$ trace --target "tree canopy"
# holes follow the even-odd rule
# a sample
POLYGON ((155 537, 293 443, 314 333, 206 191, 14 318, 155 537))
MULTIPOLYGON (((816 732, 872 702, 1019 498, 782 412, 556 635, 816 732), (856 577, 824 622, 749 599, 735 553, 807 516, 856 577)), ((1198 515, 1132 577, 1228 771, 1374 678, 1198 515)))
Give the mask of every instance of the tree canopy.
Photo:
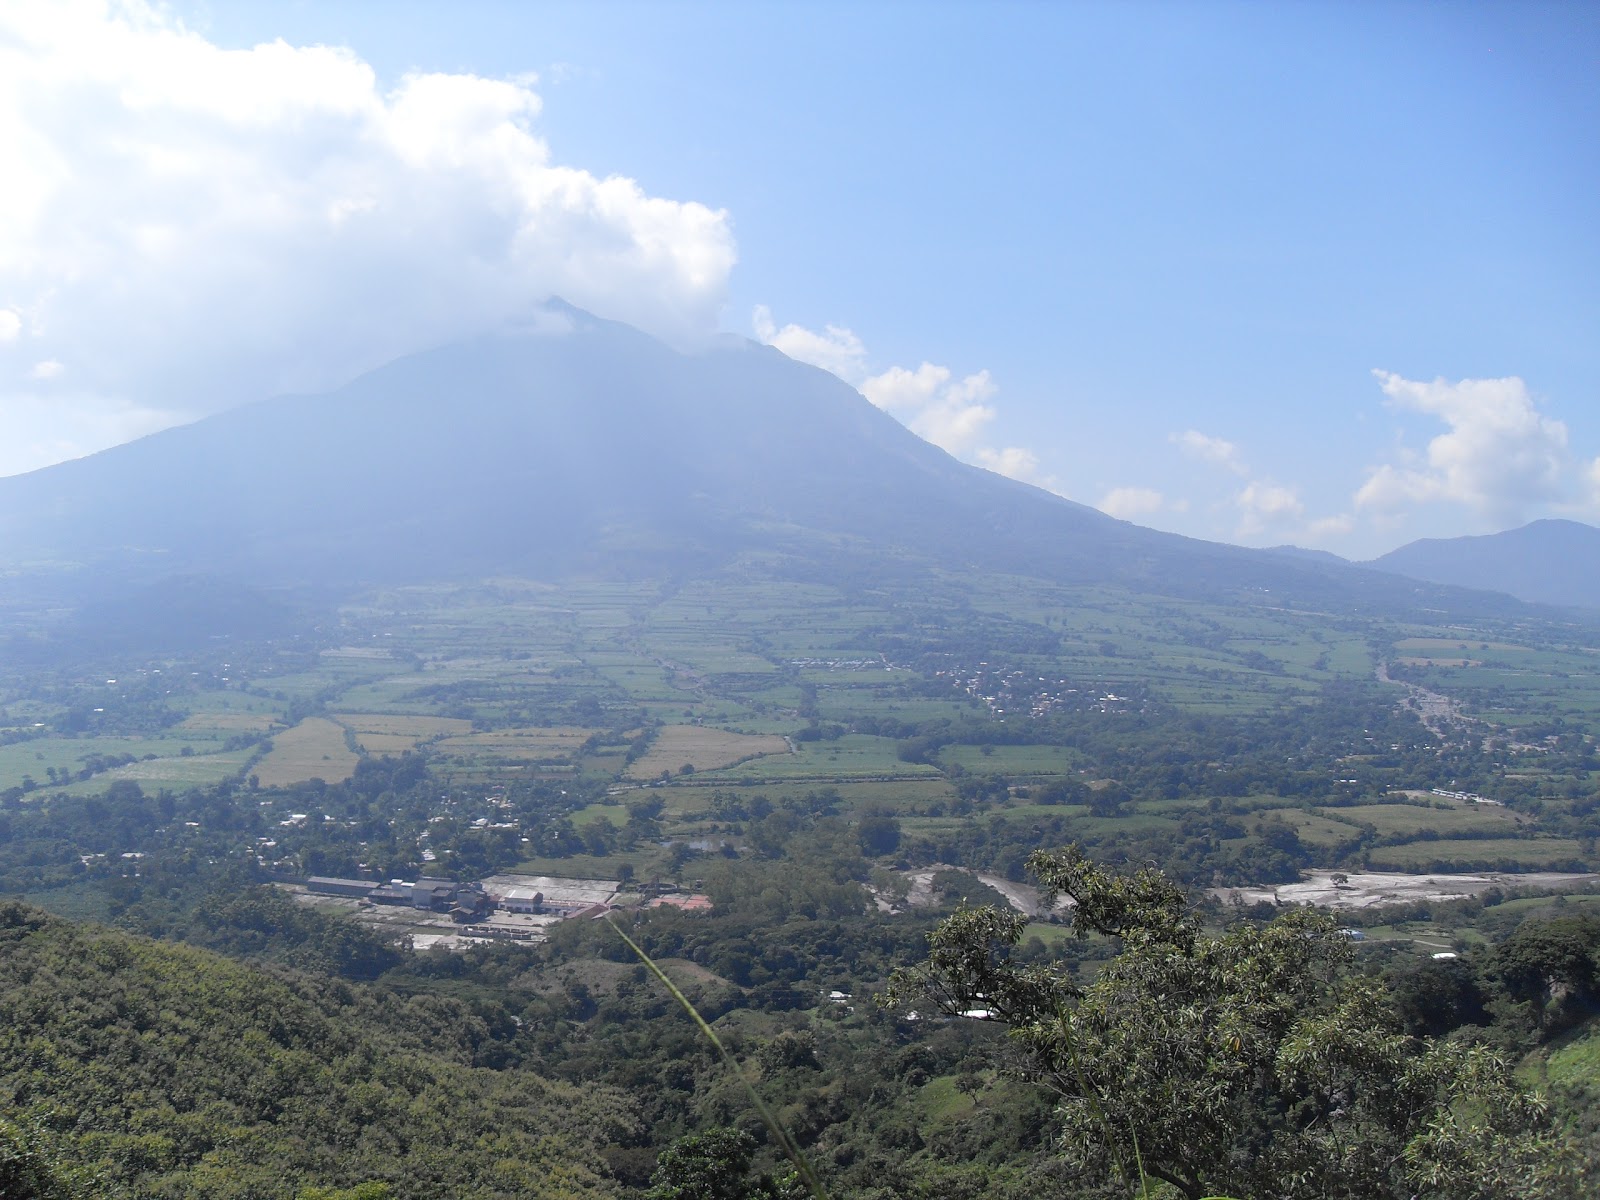
POLYGON ((1009 957, 1024 933, 1024 918, 991 908, 961 909, 938 929, 924 965, 896 973, 888 1000, 931 999, 947 1012, 981 1015, 1007 1023, 1024 1073, 1057 1095, 1065 1153, 1084 1174, 1162 1179, 1191 1200, 1213 1195, 1416 1197, 1458 1200, 1510 1196, 1554 1198, 1579 1195, 1578 1161, 1552 1129, 1541 1099, 1516 1087, 1503 1060, 1485 1047, 1408 1036, 1383 989, 1351 971, 1351 948, 1329 916, 1295 909, 1266 925, 1242 924, 1219 934, 1206 933, 1179 887, 1151 868, 1120 876, 1097 866, 1074 848, 1031 856, 1030 866, 1049 892, 1069 899, 1076 936, 1116 938, 1121 949, 1090 982, 1080 982, 1061 965, 1016 966, 1009 957))

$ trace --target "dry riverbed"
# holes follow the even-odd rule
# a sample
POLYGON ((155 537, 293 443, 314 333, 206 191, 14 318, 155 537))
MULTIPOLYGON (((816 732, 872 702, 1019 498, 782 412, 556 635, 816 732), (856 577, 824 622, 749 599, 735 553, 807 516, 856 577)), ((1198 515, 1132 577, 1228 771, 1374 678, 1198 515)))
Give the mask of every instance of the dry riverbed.
POLYGON ((1262 901, 1287 905, 1308 904, 1337 910, 1473 897, 1496 887, 1505 891, 1532 889, 1553 890, 1600 884, 1600 875, 1545 872, 1519 873, 1505 872, 1406 874, 1401 873, 1309 871, 1296 883, 1265 886, 1211 889, 1209 893, 1225 903, 1253 904, 1262 901), (1337 885, 1332 878, 1337 874, 1343 877, 1337 885))

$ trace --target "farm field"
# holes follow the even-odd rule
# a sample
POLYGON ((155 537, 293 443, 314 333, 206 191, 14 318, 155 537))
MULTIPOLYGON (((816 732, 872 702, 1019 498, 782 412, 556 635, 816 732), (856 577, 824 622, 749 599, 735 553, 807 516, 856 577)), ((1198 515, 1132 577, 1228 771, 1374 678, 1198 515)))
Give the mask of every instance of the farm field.
MULTIPOLYGON (((630 803, 660 799, 661 840, 700 843, 731 836, 713 805, 824 812, 847 829, 867 815, 892 816, 918 849, 989 855, 985 838, 1006 838, 1014 871, 1032 845, 1074 838, 1137 862, 1172 853, 1215 854, 1224 873, 1242 871, 1265 842, 1280 841, 1304 863, 1430 870, 1443 866, 1568 865, 1594 853, 1563 798, 1596 785, 1548 754, 1558 718, 1577 723, 1600 662, 1590 649, 1495 620, 1461 631, 1378 619, 1329 623, 1322 614, 1222 605, 1006 577, 937 576, 908 590, 777 582, 733 574, 708 580, 539 583, 512 580, 382 591, 344 609, 321 645, 252 655, 233 647, 155 669, 97 668, 81 682, 77 734, 65 731, 66 703, 12 691, 0 699, 0 786, 95 792, 122 778, 173 789, 254 777, 264 789, 349 777, 360 760, 420 751, 464 806, 515 786, 580 789, 564 816, 586 831, 601 820, 622 837, 630 803), (1305 722, 1310 742, 1323 705, 1383 695, 1372 675, 1378 661, 1432 663, 1394 668, 1499 724, 1505 808, 1444 802, 1427 794, 1458 773, 1393 729, 1303 770, 1298 744, 1230 776, 1253 748, 1218 732, 1305 722), (1110 806, 1039 803, 1055 783, 1126 789, 1110 806), (1422 803, 1340 803, 1340 796, 1378 797, 1410 790, 1422 803), (1516 796, 1551 795, 1548 825, 1516 796), (252 743, 264 735, 274 742, 264 757, 252 743), (1467 656, 1480 666, 1437 666, 1467 656)), ((670 855, 629 848, 641 867, 670 855)), ((1475 754, 1493 726, 1473 730, 1475 754)))
POLYGON ((440 739, 434 746, 438 753, 467 761, 498 762, 547 762, 570 759, 580 753, 588 739, 599 731, 580 726, 511 728, 485 732, 451 734, 440 739))
MULTIPOLYGON (((225 738, 221 730, 175 730, 143 737, 111 736, 43 737, 0 746, 0 788, 18 786, 26 777, 45 787, 60 777, 63 786, 82 772, 101 763, 122 759, 198 757, 221 752, 225 738)), ((90 778, 90 782, 104 779, 107 771, 102 766, 90 778)))
POLYGON ((211 754, 146 759, 114 768, 85 781, 80 781, 58 790, 75 795, 97 794, 116 781, 127 780, 135 782, 148 791, 202 787, 221 783, 242 773, 257 752, 254 747, 211 754))
POLYGON ((1552 837, 1502 838, 1420 840, 1396 846, 1375 847, 1366 853, 1370 864, 1380 870, 1484 869, 1499 870, 1560 870, 1587 861, 1583 848, 1575 839, 1552 837))
POLYGON ((319 778, 332 782, 348 779, 360 757, 346 746, 346 728, 331 720, 321 717, 310 717, 273 738, 273 748, 257 765, 254 772, 262 786, 273 787, 319 778))
MULTIPOLYGON (((1317 812, 1292 808, 1274 808, 1261 811, 1258 815, 1263 818, 1273 818, 1283 821, 1294 828, 1301 841, 1318 847, 1329 848, 1354 842, 1361 832, 1351 825, 1317 812)), ((1324 811, 1339 813, 1345 810, 1333 809, 1324 811)))
POLYGON ((351 731, 362 751, 374 755, 401 754, 414 749, 423 742, 469 733, 472 727, 471 722, 457 718, 410 716, 393 714, 336 712, 331 715, 334 720, 351 731))
POLYGON ((713 771, 764 756, 789 754, 790 747, 785 738, 774 735, 751 735, 700 726, 667 725, 659 729, 644 755, 627 770, 626 778, 637 780, 656 778, 662 774, 675 775, 685 766, 691 766, 694 772, 713 771))
POLYGON ((191 713, 174 727, 176 731, 210 734, 220 733, 225 735, 257 733, 263 733, 279 724, 275 712, 265 709, 261 711, 204 711, 191 713))
POLYGON ((794 754, 767 757, 744 763, 724 773, 754 786, 775 782, 802 781, 809 783, 826 783, 866 777, 876 779, 885 777, 938 779, 942 777, 935 766, 901 762, 894 740, 868 735, 848 734, 833 741, 797 743, 794 754))
POLYGON ((1516 814, 1502 807, 1447 801, 1424 806, 1402 803, 1331 807, 1317 810, 1318 815, 1333 820, 1372 826, 1380 836, 1411 836, 1432 831, 1444 836, 1474 833, 1512 833, 1520 823, 1516 814))

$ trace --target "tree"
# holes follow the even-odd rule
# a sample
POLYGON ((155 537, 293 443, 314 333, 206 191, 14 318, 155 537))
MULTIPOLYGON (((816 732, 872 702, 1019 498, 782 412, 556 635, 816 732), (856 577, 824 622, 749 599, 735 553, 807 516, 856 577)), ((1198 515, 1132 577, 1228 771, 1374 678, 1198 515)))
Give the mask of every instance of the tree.
POLYGON ((1584 915, 1526 922, 1494 950, 1493 967, 1512 999, 1529 1005, 1536 1018, 1548 1028, 1557 1031, 1593 1012, 1600 997, 1600 918, 1584 915))
POLYGON ((892 814, 881 811, 871 811, 861 817, 858 826, 858 837, 863 855, 877 857, 895 853, 902 837, 900 823, 892 814))
POLYGON ((773 1185, 766 1179, 752 1176, 749 1163, 757 1142, 750 1134, 734 1128, 719 1128, 680 1138, 661 1153, 645 1200, 758 1200, 775 1195, 773 1185))
POLYGON ((1402 1033, 1385 994, 1347 969, 1353 952, 1328 916, 1296 908, 1267 926, 1243 925, 1216 936, 1205 933, 1176 885, 1151 868, 1123 877, 1100 869, 1072 847, 1028 860, 1048 892, 1072 898, 1075 935, 1114 938, 1118 952, 1090 984, 1080 985, 1060 965, 1017 967, 1009 959, 1026 926, 1022 916, 989 908, 960 910, 937 929, 925 965, 896 973, 887 1000, 930 998, 948 1013, 982 1011, 1008 1024, 1023 1055, 1023 1074, 1057 1094, 1068 1156, 1086 1173, 1160 1178, 1192 1200, 1211 1195, 1413 1197, 1459 1200, 1488 1196, 1557 1197, 1579 1194, 1573 1155, 1551 1131, 1541 1103, 1514 1087, 1505 1064, 1487 1050, 1414 1038, 1402 1033))
POLYGON ((103 1182, 78 1175, 63 1165, 53 1147, 49 1146, 42 1130, 0 1118, 0 1195, 9 1200, 72 1200, 92 1193, 103 1182))

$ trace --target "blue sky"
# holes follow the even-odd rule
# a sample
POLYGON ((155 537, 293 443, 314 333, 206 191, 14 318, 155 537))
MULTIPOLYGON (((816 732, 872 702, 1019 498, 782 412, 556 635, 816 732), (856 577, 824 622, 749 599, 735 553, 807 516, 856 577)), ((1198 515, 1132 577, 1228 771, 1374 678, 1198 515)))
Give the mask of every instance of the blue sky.
POLYGON ((0 471, 24 470, 244 398, 250 386, 314 387, 402 350, 495 321, 549 289, 687 344, 712 327, 762 338, 838 372, 913 428, 962 456, 1157 528, 1248 544, 1295 542, 1364 558, 1414 538, 1487 531, 1554 514, 1600 523, 1600 10, 1588 5, 1224 4, 227 4, 190 1, 159 11, 77 9, 76 24, 21 39, 43 66, 10 91, 34 124, 29 142, 0 140, 48 180, 25 251, 0 239, 0 415, 17 431, 0 471), (122 50, 87 91, 72 63, 119 21, 122 50), (209 75, 203 48, 243 51, 281 38, 285 49, 209 75), (187 32, 156 85, 125 63, 161 60, 177 20, 187 32), (471 298, 430 312, 393 296, 415 291, 471 298), (302 202, 334 223, 313 236, 286 212, 302 202), (184 193, 162 182, 201 161, 218 165, 184 193), (120 309, 90 284, 98 272, 126 283, 120 309), (451 78, 509 82, 516 94, 449 86, 451 78), (338 63, 307 66, 314 45, 348 48, 338 63), (188 70, 208 85, 148 98, 188 70), (445 143, 498 148, 493 168, 445 143), (75 213, 70 232, 43 223, 45 210, 75 213), (120 156, 128 140, 150 144, 134 169, 120 156), (104 134, 106 106, 119 107, 120 142, 104 134), (302 77, 306 106, 283 99, 302 77), (496 196, 522 187, 514 214, 496 196))

